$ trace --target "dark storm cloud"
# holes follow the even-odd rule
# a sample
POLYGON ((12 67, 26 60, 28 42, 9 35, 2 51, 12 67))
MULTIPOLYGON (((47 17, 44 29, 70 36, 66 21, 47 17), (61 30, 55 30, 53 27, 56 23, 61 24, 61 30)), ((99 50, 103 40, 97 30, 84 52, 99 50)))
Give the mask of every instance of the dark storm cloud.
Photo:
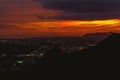
POLYGON ((34 0, 41 3, 39 4, 42 4, 43 7, 49 9, 57 10, 61 11, 60 15, 54 17, 54 18, 59 19, 79 19, 77 20, 82 19, 88 20, 91 19, 89 20, 94 19, 92 20, 99 19, 113 19, 120 18, 120 0, 34 0))

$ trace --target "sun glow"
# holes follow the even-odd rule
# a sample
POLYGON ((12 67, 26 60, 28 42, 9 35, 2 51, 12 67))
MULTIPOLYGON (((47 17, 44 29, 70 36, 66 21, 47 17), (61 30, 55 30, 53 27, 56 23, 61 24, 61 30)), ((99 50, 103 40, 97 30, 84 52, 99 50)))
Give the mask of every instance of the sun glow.
POLYGON ((88 21, 76 21, 71 24, 75 24, 79 25, 88 24, 95 24, 100 25, 98 24, 105 25, 111 25, 116 24, 120 22, 120 20, 116 19, 114 20, 100 20, 88 21))
MULTIPOLYGON (((13 35, 14 32, 18 37, 18 33, 20 35, 31 36, 29 35, 33 36, 37 36, 35 35, 39 36, 50 35, 63 36, 67 35, 66 36, 70 35, 68 36, 74 36, 74 35, 76 36, 83 35, 87 33, 100 32, 120 32, 120 19, 115 19, 111 20, 102 20, 86 21, 50 21, 39 22, 23 23, 8 24, 11 25, 16 25, 17 28, 15 28, 11 30, 11 28, 9 31, 9 27, 7 30, 6 28, 6 31, 2 30, 0 31, 3 31, 3 33, 7 35, 9 34, 4 33, 5 32, 9 32, 8 31, 10 32, 9 35, 12 35, 13 35)), ((3 35, 2 33, 1 35, 3 35)))
POLYGON ((101 20, 87 21, 61 21, 47 22, 36 22, 19 25, 22 26, 23 26, 27 28, 47 28, 45 27, 49 28, 53 27, 51 28, 58 27, 56 28, 62 27, 66 27, 67 26, 68 27, 73 26, 71 27, 80 26, 78 27, 83 26, 87 26, 85 25, 90 26, 98 26, 111 25, 119 25, 120 21, 120 20, 116 19, 112 19, 114 20, 101 20))

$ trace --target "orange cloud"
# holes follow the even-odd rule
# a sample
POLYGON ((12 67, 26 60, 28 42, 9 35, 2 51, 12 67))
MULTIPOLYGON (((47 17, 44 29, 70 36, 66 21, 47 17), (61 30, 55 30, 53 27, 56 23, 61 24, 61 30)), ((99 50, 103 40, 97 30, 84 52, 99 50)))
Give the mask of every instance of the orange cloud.
POLYGON ((45 17, 44 21, 45 20, 48 20, 50 16, 51 17, 57 15, 58 13, 57 11, 53 10, 46 9, 42 8, 42 7, 41 5, 37 3, 32 0, 16 0, 18 1, 12 0, 2 0, 0 3, 0 11, 1 15, 0 13, 1 20, 0 18, 0 23, 21 23, 32 22, 39 21, 43 21, 43 17, 41 20, 40 16, 45 17))
MULTIPOLYGON (((27 32, 30 37, 30 35, 33 36, 79 36, 87 33, 98 32, 105 32, 118 31, 120 30, 119 25, 120 27, 120 20, 116 19, 114 20, 105 20, 89 21, 58 21, 40 22, 24 23, 14 24, 15 25, 16 25, 20 33, 20 29, 22 32, 21 32, 22 34, 20 35, 23 35, 23 33, 27 34, 27 32), (25 32, 23 32, 24 30, 25 32)), ((13 25, 13 24, 9 24, 9 25, 13 25)))
POLYGON ((101 20, 63 20, 53 20, 52 17, 56 17, 55 16, 60 14, 60 12, 54 10, 46 9, 43 8, 40 3, 37 3, 32 0, 16 0, 18 1, 12 0, 0 0, 0 33, 0 37, 25 37, 42 36, 80 36, 87 33, 102 32, 119 32, 120 30, 120 19, 101 20))

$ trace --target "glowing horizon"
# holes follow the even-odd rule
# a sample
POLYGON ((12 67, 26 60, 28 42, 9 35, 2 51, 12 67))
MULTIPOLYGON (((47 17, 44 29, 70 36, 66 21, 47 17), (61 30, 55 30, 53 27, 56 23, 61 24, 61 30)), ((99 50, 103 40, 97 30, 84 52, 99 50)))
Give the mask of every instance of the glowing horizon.
POLYGON ((115 32, 120 33, 120 15, 119 10, 120 12, 119 5, 120 1, 116 1, 110 0, 114 2, 113 5, 111 5, 112 3, 108 1, 104 1, 102 0, 99 2, 98 0, 94 0, 91 2, 88 0, 82 2, 77 0, 64 1, 62 0, 52 0, 54 1, 48 0, 44 0, 46 1, 40 0, 0 0, 0 25, 0 38, 17 37, 25 37, 44 36, 80 36, 88 33, 105 32, 115 32), (61 6, 64 2, 65 6, 61 6), (101 4, 98 6, 95 4, 101 4), (77 4, 73 4, 73 2, 75 3, 77 4), (94 6, 93 6, 94 4, 96 5, 94 6))
POLYGON ((119 25, 120 27, 120 20, 118 19, 113 19, 111 20, 100 20, 84 21, 56 21, 40 22, 24 23, 20 24, 22 23, 7 23, 10 25, 15 25, 16 27, 12 29, 10 28, 4 30, 2 30, 4 29, 0 30, 1 33, 3 31, 3 33, 7 31, 8 32, 11 37, 11 35, 15 36, 18 35, 18 37, 21 35, 23 35, 23 37, 28 36, 30 37, 31 35, 31 37, 36 36, 79 36, 89 33, 104 32, 119 32, 120 30, 119 25), (13 35, 13 33, 17 33, 15 34, 13 35))

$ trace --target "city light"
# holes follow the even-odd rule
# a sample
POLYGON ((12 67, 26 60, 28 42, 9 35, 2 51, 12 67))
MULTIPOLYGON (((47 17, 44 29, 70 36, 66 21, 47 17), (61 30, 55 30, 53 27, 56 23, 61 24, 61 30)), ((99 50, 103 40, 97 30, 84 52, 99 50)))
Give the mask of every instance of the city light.
POLYGON ((24 63, 23 62, 23 60, 18 60, 17 62, 20 64, 24 63))

